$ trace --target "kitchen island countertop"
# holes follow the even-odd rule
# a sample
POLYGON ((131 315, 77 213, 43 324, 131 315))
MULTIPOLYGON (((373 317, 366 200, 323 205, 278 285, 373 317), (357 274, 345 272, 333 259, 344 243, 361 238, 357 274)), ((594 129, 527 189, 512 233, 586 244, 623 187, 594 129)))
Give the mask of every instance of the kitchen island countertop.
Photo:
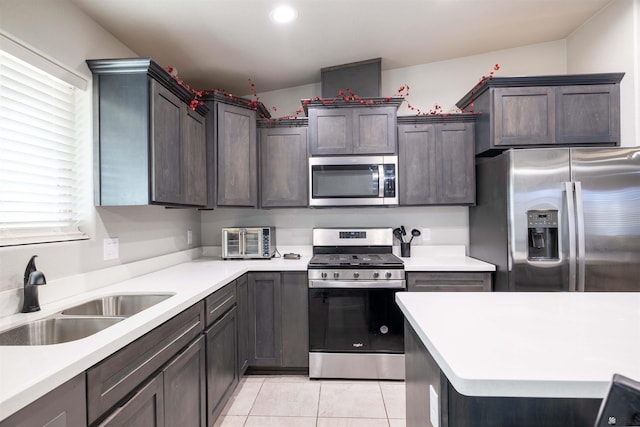
POLYGON ((640 379, 640 293, 549 293, 400 293, 395 297, 408 322, 454 388, 462 395, 473 396, 579 398, 603 398, 606 394, 614 372, 635 379, 640 379))

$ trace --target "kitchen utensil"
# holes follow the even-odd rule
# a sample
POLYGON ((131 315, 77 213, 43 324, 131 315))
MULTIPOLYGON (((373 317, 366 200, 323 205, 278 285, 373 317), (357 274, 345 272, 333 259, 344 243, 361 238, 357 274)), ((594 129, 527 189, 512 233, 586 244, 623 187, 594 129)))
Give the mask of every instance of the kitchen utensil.
POLYGON ((401 228, 396 228, 393 230, 393 234, 402 244, 403 240, 402 232, 401 228))
POLYGON ((418 229, 412 229, 411 232, 412 237, 411 238, 409 242, 410 243, 411 243, 414 237, 418 237, 422 234, 421 233, 418 229))
POLYGON ((408 235, 407 234, 404 226, 402 225, 400 226, 403 238, 403 242, 404 240, 404 236, 408 235))

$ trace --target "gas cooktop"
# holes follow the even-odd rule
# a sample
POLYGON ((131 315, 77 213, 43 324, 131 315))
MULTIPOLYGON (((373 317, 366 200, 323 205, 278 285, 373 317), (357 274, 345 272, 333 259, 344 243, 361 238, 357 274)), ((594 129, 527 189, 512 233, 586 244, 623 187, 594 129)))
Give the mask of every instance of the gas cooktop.
POLYGON ((352 254, 350 253, 344 254, 335 253, 331 254, 317 254, 313 256, 309 263, 309 267, 359 267, 364 268, 368 267, 403 268, 403 261, 396 256, 390 253, 360 254, 356 253, 352 254))

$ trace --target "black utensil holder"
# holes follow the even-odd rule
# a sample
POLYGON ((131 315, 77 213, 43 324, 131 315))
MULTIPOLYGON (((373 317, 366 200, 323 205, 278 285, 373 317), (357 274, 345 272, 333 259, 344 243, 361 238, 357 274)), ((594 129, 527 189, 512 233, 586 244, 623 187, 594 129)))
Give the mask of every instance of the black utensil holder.
POLYGON ((401 242, 400 246, 401 252, 401 257, 406 257, 404 258, 411 257, 411 246, 410 242, 401 242))

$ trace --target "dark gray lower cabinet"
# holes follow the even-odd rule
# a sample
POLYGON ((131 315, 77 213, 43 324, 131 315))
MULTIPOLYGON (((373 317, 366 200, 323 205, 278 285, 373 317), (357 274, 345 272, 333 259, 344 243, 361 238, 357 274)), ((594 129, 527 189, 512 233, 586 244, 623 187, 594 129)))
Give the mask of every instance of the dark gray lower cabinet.
MULTIPOLYGON (((180 358, 184 348, 200 337, 204 327, 204 304, 201 302, 189 308, 92 367, 87 372, 87 418, 89 424, 94 425, 119 411, 123 406, 134 407, 139 405, 127 397, 137 390, 146 381, 164 369, 168 369, 169 382, 178 383, 184 379, 177 379, 179 366, 171 368, 171 364, 180 358)), ((195 380, 190 386, 193 393, 201 389, 201 383, 195 380)), ((188 370, 181 372, 193 379, 193 374, 188 370)), ((160 374, 160 387, 163 387, 162 374, 160 374)), ((147 405, 140 397, 137 402, 147 405)), ((122 425, 115 422, 109 425, 122 425)), ((117 419, 125 415, 119 415, 117 419)))
POLYGON ((249 314, 249 365, 259 367, 277 367, 281 365, 282 357, 282 343, 281 336, 282 332, 281 311, 281 273, 265 272, 263 273, 248 273, 249 314))
POLYGON ((164 402, 164 418, 166 427, 204 427, 206 423, 206 398, 205 352, 204 337, 200 336, 170 362, 163 370, 164 402))
POLYGON ((308 368, 309 345, 308 328, 308 277, 306 272, 283 272, 281 277, 282 297, 282 366, 288 368, 308 368))
POLYGON ((128 400, 120 406, 106 419, 97 426, 103 427, 118 427, 122 426, 141 427, 165 427, 164 417, 165 413, 164 406, 163 373, 159 373, 149 381, 128 400))
POLYGON ((246 371, 248 366, 249 352, 248 348, 249 346, 248 341, 249 337, 248 333, 249 323, 249 310, 248 305, 249 301, 248 290, 248 279, 246 274, 236 280, 236 292, 237 314, 237 339, 238 361, 238 376, 241 377, 246 371))
POLYGON ((432 427, 436 425, 443 427, 576 427, 593 426, 602 399, 503 397, 465 396, 457 392, 424 345, 412 327, 405 320, 405 351, 406 425, 410 427, 432 427), (431 422, 431 416, 437 418, 436 424, 431 422), (432 402, 435 407, 431 408, 432 402))
POLYGON ((413 292, 435 292, 439 291, 444 292, 464 292, 485 291, 490 292, 492 289, 492 273, 488 272, 409 272, 406 274, 408 291, 413 292))
POLYGON ((248 273, 249 317, 249 367, 301 370, 308 368, 308 281, 306 272, 261 272, 263 273, 248 273))
POLYGON ((9 417, 0 422, 0 427, 37 427, 41 426, 52 427, 73 427, 86 425, 85 374, 81 373, 9 417))
POLYGON ((238 371, 237 367, 238 359, 236 349, 236 307, 233 307, 209 328, 205 331, 206 345, 207 410, 208 416, 208 425, 212 426, 224 407, 226 402, 233 392, 238 383, 238 371))

